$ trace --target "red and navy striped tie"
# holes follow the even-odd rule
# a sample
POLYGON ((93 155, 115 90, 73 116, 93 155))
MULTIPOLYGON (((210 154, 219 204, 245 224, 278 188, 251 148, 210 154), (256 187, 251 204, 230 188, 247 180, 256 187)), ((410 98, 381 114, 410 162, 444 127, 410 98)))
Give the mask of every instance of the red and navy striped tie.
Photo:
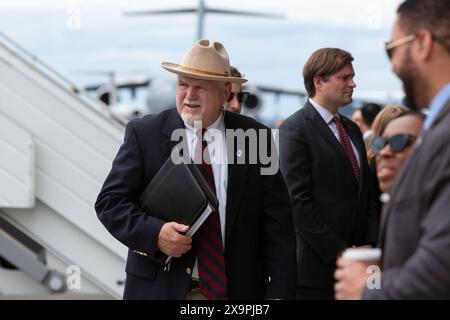
MULTIPOLYGON (((227 281, 224 257, 224 249, 222 237, 219 211, 213 211, 197 232, 194 238, 196 246, 196 252, 198 265, 199 279, 199 288, 201 292, 207 299, 216 300, 224 297, 227 289, 227 281)), ((197 143, 194 152, 194 160, 214 194, 216 194, 216 191, 213 172, 206 141, 203 141, 203 136, 205 129, 197 131, 197 143)))

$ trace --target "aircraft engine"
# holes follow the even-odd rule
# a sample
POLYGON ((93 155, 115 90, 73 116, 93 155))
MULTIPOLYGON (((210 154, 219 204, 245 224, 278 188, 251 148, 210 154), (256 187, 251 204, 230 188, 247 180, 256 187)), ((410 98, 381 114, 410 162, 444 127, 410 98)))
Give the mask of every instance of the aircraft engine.
POLYGON ((113 101, 113 97, 115 88, 111 85, 107 84, 109 85, 103 85, 98 88, 95 92, 95 96, 100 100, 107 105, 110 105, 114 103, 113 101))
POLYGON ((256 115, 260 110, 262 106, 262 92, 257 89, 256 87, 252 86, 244 86, 242 90, 250 93, 250 94, 243 106, 243 113, 249 115, 256 115))
POLYGON ((148 113, 153 114, 157 114, 165 110, 170 108, 175 107, 176 83, 176 77, 171 78, 163 76, 159 76, 154 78, 149 85, 148 90, 147 102, 148 113))

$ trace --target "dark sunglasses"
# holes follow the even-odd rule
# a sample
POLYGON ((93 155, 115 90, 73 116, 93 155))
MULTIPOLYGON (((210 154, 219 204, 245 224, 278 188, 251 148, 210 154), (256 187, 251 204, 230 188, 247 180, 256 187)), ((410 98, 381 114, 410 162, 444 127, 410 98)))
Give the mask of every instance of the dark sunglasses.
POLYGON ((227 101, 228 102, 232 101, 235 95, 239 103, 245 103, 247 100, 250 94, 249 92, 240 92, 234 93, 236 92, 231 92, 231 93, 227 101))
POLYGON ((372 150, 377 156, 388 143, 394 153, 400 152, 413 143, 416 139, 415 137, 409 134, 398 134, 388 138, 382 136, 378 137, 373 141, 372 146, 372 150))

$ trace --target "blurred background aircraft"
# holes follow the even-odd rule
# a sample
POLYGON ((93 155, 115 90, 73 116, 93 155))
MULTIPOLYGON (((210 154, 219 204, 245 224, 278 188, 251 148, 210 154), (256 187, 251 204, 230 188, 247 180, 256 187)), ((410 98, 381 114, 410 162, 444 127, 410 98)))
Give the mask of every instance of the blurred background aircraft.
MULTIPOLYGON (((158 113, 175 105, 175 86, 176 80, 173 76, 166 74, 161 74, 151 77, 141 75, 117 78, 115 70, 104 71, 92 70, 91 74, 104 74, 109 77, 109 81, 103 84, 99 83, 83 86, 86 90, 94 92, 95 96, 108 105, 116 113, 128 119, 136 118, 149 113, 158 113), (137 98, 137 91, 144 92, 145 99, 140 101, 137 98), (127 102, 123 102, 124 97, 128 97, 127 102)), ((275 86, 271 84, 262 85, 256 81, 244 86, 244 90, 250 93, 248 101, 244 104, 243 113, 264 122, 272 127, 276 127, 276 122, 285 117, 285 112, 273 112, 271 117, 261 117, 261 112, 269 94, 273 96, 272 102, 275 106, 280 104, 281 96, 286 96, 297 99, 299 106, 303 104, 307 93, 303 90, 285 86, 275 86)), ((150 16, 196 14, 197 26, 195 33, 195 40, 204 38, 205 30, 205 19, 207 14, 230 15, 244 17, 254 17, 270 19, 284 19, 286 15, 253 11, 223 9, 207 6, 203 0, 199 0, 196 7, 146 10, 124 11, 123 16, 128 17, 147 17, 151 24, 150 16)), ((392 93, 388 93, 384 96, 370 93, 355 94, 354 102, 340 112, 348 116, 365 102, 392 103, 400 101, 398 95, 394 97, 392 93)), ((170 26, 176 30, 177 25, 170 26)))
MULTIPOLYGON (((169 1, 156 0, 152 1, 137 0, 130 3, 114 0, 108 2, 80 0, 53 1, 5 0, 0 5, 2 9, 0 27, 4 32, 33 53, 78 84, 98 89, 97 96, 115 90, 106 75, 79 74, 76 70, 113 71, 121 87, 116 91, 117 99, 109 99, 119 103, 111 108, 129 118, 161 110, 158 105, 173 105, 172 91, 171 75, 160 68, 160 61, 179 61, 186 50, 200 34, 200 25, 204 25, 202 32, 204 37, 223 42, 229 52, 232 64, 239 68, 249 80, 249 90, 254 94, 256 108, 244 108, 244 112, 272 126, 277 119, 287 117, 303 105, 304 93, 301 75, 301 69, 308 56, 317 48, 327 46, 340 47, 353 53, 356 73, 355 107, 361 104, 361 100, 369 100, 381 103, 399 102, 402 94, 400 83, 392 74, 382 48, 383 41, 389 38, 389 27, 399 0, 386 0, 371 4, 353 0, 345 0, 339 4, 326 0, 319 0, 312 3, 291 0, 281 1, 263 0, 259 1, 211 0, 206 2, 173 0, 169 1), (270 13, 269 17, 236 16, 228 14, 207 14, 209 7, 217 11, 250 12, 264 15, 270 13), (39 33, 20 27, 19 21, 39 27, 39 33), (178 11, 184 6, 193 6, 184 10, 185 14, 158 14, 154 12, 178 11), (135 77, 140 78, 141 87, 135 87, 135 77), (125 78, 129 70, 140 70, 125 78), (124 86, 128 81, 133 90, 127 90, 124 86), (130 16, 143 13, 140 18, 130 16), (147 15, 151 11, 156 14, 147 15)), ((343 110, 347 115, 352 111, 343 110)))
MULTIPOLYGON (((109 77, 109 82, 105 84, 100 84, 83 86, 85 90, 93 91, 98 98, 105 103, 110 106, 113 111, 128 119, 137 118, 145 114, 153 114, 158 113, 175 105, 175 95, 176 79, 168 75, 160 75, 154 78, 148 78, 140 76, 136 77, 131 77, 120 80, 116 80, 116 76, 114 71, 93 71, 87 73, 96 74, 103 73, 109 77), (120 93, 128 90, 134 102, 136 99, 136 91, 143 88, 146 90, 146 97, 145 106, 137 104, 124 104, 120 102, 120 93)), ((130 17, 137 17, 153 15, 161 15, 196 14, 197 22, 196 36, 194 40, 204 39, 205 21, 206 14, 215 14, 277 19, 283 19, 285 15, 250 11, 220 9, 207 6, 203 0, 199 0, 196 7, 153 10, 127 11, 124 15, 130 17)), ((303 91, 271 86, 260 86, 256 84, 251 85, 245 84, 243 90, 250 93, 248 98, 243 107, 243 113, 252 117, 258 118, 258 114, 263 104, 262 93, 269 93, 277 95, 293 95, 303 99, 306 95, 303 91)))
POLYGON ((286 19, 259 19, 217 15, 208 16, 207 28, 193 28, 195 21, 200 27, 199 15, 153 15, 140 19, 130 19, 123 14, 143 10, 176 10, 188 1, 135 0, 131 2, 116 0, 2 0, 0 4, 0 167, 0 298, 103 298, 121 298, 123 289, 127 248, 111 236, 97 219, 94 208, 95 199, 122 142, 127 119, 146 113, 157 113, 163 108, 174 105, 175 76, 160 68, 161 61, 178 62, 202 31, 205 38, 222 42, 228 50, 232 63, 250 80, 246 90, 253 94, 253 106, 244 107, 244 111, 271 126, 301 108, 304 98, 301 68, 311 53, 319 47, 340 47, 353 53, 356 78, 355 103, 364 99, 379 102, 397 101, 402 96, 400 83, 393 75, 382 48, 383 40, 388 39, 398 0, 382 0, 371 3, 355 0, 276 1, 268 0, 208 0, 208 6, 203 2, 189 1, 191 5, 200 4, 201 10, 220 5, 222 11, 242 11, 286 15, 286 19))

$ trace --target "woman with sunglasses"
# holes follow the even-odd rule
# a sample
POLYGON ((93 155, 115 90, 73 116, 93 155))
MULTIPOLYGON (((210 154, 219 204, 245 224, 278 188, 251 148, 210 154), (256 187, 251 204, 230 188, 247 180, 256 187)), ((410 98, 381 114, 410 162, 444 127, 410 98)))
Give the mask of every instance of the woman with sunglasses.
POLYGON ((385 193, 389 193, 401 168, 409 156, 412 147, 421 133, 424 119, 424 115, 416 112, 407 112, 388 123, 382 135, 373 140, 372 151, 375 155, 377 175, 381 191, 385 193))
POLYGON ((383 108, 377 115, 373 123, 372 127, 373 133, 372 135, 365 144, 371 146, 367 150, 367 156, 370 167, 375 171, 375 156, 376 156, 372 150, 372 146, 373 140, 383 135, 385 129, 390 122, 395 119, 408 112, 406 108, 396 105, 388 105, 383 108))
MULTIPOLYGON (((372 127, 373 133, 366 142, 367 150, 367 156, 369 164, 369 169, 374 180, 373 184, 377 186, 377 190, 375 192, 377 198, 381 198, 382 192, 379 187, 379 183, 376 172, 376 166, 375 155, 372 149, 373 140, 374 140, 383 135, 385 129, 390 122, 395 119, 408 112, 407 109, 401 106, 390 105, 384 107, 377 115, 373 123, 372 127)), ((380 199, 383 200, 383 198, 380 199)))

